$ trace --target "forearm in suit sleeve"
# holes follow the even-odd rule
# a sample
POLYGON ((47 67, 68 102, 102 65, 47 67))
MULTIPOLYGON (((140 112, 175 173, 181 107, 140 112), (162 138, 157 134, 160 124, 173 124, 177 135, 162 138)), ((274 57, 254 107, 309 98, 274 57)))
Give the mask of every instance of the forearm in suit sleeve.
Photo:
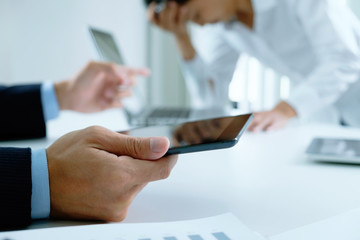
POLYGON ((0 148, 0 229, 18 227, 22 227, 30 224, 31 218, 31 194, 32 190, 31 171, 31 151, 29 148, 25 149, 17 148, 0 148))
POLYGON ((0 87, 0 110, 1 114, 0 121, 0 140, 26 139, 33 138, 40 138, 46 136, 46 128, 42 106, 41 99, 41 85, 25 85, 27 86, 0 87))

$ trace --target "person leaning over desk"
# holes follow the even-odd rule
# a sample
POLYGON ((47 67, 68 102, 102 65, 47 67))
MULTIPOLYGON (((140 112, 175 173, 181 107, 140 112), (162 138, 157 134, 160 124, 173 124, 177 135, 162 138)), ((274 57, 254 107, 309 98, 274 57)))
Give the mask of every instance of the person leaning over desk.
MULTIPOLYGON (((0 229, 25 226, 31 223, 31 219, 40 219, 49 217, 67 219, 86 219, 112 221, 122 221, 127 213, 128 207, 136 195, 148 182, 166 178, 175 164, 178 157, 163 157, 169 146, 169 140, 163 137, 143 138, 134 138, 111 131, 101 127, 91 127, 86 129, 72 132, 62 137, 46 149, 35 150, 28 148, 0 148, 0 229)), ((71 110, 81 112, 95 112, 115 107, 121 107, 121 99, 129 95, 129 90, 119 90, 118 86, 132 86, 135 75, 148 75, 149 71, 145 69, 132 69, 112 64, 92 62, 87 65, 78 75, 71 79, 53 84, 48 83, 33 85, 6 87, 0 87, 0 140, 26 139, 46 137, 46 127, 45 122, 56 117, 60 110, 71 110)))
MULTIPOLYGON (((337 0, 196 0, 144 0, 148 6, 148 16, 151 22, 173 34, 175 38, 183 58, 182 65, 184 76, 194 105, 202 107, 224 107, 228 101, 228 89, 241 53, 245 53, 256 58, 265 65, 290 78, 295 87, 286 101, 282 101, 273 110, 255 113, 255 117, 249 129, 255 131, 270 130, 282 127, 293 117, 297 117, 301 120, 307 120, 317 111, 327 106, 332 106, 344 94, 351 84, 359 83, 360 63, 360 23, 348 7, 337 0), (186 26, 188 20, 204 26, 200 45, 195 49, 186 26), (160 11, 164 3, 165 7, 160 11)), ((347 97, 344 105, 359 106, 360 102, 356 96, 347 97), (356 100, 356 105, 350 102, 356 100)), ((360 112, 357 116, 360 126, 360 112)))

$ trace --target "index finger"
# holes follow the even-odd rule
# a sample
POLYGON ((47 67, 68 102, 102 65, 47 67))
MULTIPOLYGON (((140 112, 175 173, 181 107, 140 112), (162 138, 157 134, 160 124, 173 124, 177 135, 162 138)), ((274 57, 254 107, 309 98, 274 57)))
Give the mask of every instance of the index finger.
POLYGON ((151 73, 150 69, 146 68, 133 68, 124 66, 116 65, 115 64, 114 69, 117 73, 118 79, 118 81, 117 81, 119 85, 122 84, 129 86, 130 86, 134 85, 136 81, 135 81, 134 77, 137 76, 141 76, 146 77, 151 75, 151 73))
POLYGON ((127 74, 129 75, 133 75, 144 76, 144 77, 152 75, 151 74, 151 70, 147 68, 143 67, 144 68, 132 68, 130 67, 118 66, 122 68, 121 69, 120 71, 122 71, 127 74))
POLYGON ((122 66, 109 62, 93 62, 89 64, 88 67, 97 73, 103 72, 104 73, 108 76, 115 79, 116 80, 118 84, 125 84, 128 79, 125 77, 123 73, 122 66))
POLYGON ((180 9, 180 11, 178 11, 178 24, 185 23, 188 19, 188 11, 187 7, 183 6, 181 6, 180 9))
POLYGON ((248 127, 248 131, 253 131, 256 126, 262 121, 262 115, 258 113, 254 113, 254 118, 250 123, 248 127))
POLYGON ((168 178, 172 170, 176 164, 178 156, 173 155, 165 157, 155 161, 141 160, 135 159, 128 157, 126 157, 130 162, 132 169, 137 170, 134 172, 132 172, 136 183, 141 184, 160 180, 168 178))
POLYGON ((271 118, 266 118, 266 117, 262 119, 260 120, 262 121, 256 122, 258 123, 254 126, 253 127, 251 131, 256 132, 258 132, 263 131, 268 124, 271 124, 272 120, 271 118))
POLYGON ((147 13, 149 21, 151 21, 153 23, 158 24, 157 21, 156 13, 155 12, 156 2, 153 2, 149 5, 147 13))

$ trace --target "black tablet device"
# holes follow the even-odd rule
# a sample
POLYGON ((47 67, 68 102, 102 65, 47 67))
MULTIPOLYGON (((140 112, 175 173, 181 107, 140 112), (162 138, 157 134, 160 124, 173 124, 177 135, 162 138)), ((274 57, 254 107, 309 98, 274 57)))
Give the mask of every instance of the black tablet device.
POLYGON ((253 114, 248 114, 242 115, 202 120, 173 125, 153 126, 133 129, 120 133, 123 133, 131 136, 142 137, 165 136, 170 140, 170 147, 166 155, 179 154, 211 150, 227 148, 233 147, 238 141, 240 137, 247 127, 253 118, 253 114))

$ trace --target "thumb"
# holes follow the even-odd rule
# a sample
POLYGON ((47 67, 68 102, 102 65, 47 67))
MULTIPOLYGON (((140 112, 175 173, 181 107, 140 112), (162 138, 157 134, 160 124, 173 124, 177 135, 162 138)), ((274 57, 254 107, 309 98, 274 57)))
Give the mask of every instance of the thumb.
POLYGON ((105 128, 99 127, 94 127, 86 129, 85 128, 85 132, 90 133, 90 142, 95 143, 96 148, 115 154, 119 156, 127 156, 138 159, 147 160, 155 160, 160 158, 164 156, 168 149, 170 144, 169 140, 165 137, 154 137, 146 138, 134 137, 123 134, 109 130, 105 128))
POLYGON ((155 160, 163 157, 166 153, 170 145, 169 140, 165 137, 161 137, 141 138, 137 137, 125 136, 124 142, 123 140, 119 147, 119 151, 118 151, 120 155, 124 155, 139 159, 148 160, 155 160))

